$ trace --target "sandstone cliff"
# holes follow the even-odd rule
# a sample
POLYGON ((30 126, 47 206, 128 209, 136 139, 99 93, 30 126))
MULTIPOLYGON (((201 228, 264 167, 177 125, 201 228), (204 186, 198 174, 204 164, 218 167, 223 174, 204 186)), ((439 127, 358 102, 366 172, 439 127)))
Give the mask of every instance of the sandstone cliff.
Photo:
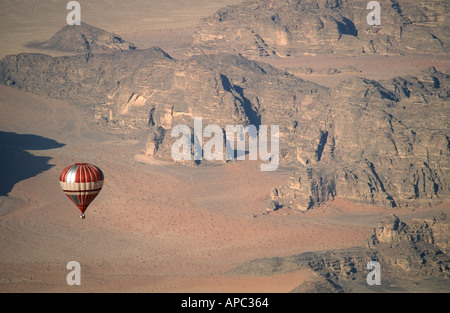
MULTIPOLYGON (((287 142, 296 143, 286 154, 286 159, 297 159, 299 169, 283 187, 273 190, 271 197, 278 205, 285 205, 304 210, 308 210, 318 203, 332 199, 336 195, 362 203, 380 205, 390 207, 403 206, 417 206, 436 203, 448 199, 449 189, 448 183, 450 158, 450 145, 447 118, 449 107, 448 94, 450 77, 431 68, 414 76, 398 77, 388 81, 380 82, 359 78, 347 80, 330 92, 330 96, 320 100, 328 104, 318 108, 311 121, 305 120, 305 114, 299 114, 296 130, 288 135, 287 142), (312 124, 319 125, 315 128, 308 127, 312 124)), ((308 108, 308 115, 312 115, 311 111, 311 104, 308 108)))
POLYGON ((423 2, 415 0, 380 0, 381 12, 381 26, 369 26, 366 20, 370 10, 365 9, 369 1, 361 0, 323 0, 319 1, 305 0, 247 0, 241 4, 224 8, 204 20, 197 28, 192 41, 191 50, 192 54, 225 52, 242 54, 249 57, 262 57, 275 56, 284 57, 305 54, 359 54, 366 53, 395 54, 407 52, 428 53, 446 55, 449 47, 449 23, 446 17, 449 2, 437 0, 423 2))

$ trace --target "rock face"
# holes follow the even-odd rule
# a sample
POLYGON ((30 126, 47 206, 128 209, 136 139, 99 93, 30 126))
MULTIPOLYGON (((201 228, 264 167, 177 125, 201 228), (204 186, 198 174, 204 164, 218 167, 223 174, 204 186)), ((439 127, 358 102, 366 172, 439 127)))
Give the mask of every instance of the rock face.
MULTIPOLYGON (((42 54, 23 54, 8 56, 0 61, 0 83, 34 93, 68 101, 85 108, 92 116, 91 125, 147 141, 146 154, 171 160, 171 146, 179 137, 172 138, 171 131, 175 125, 186 125, 192 129, 194 117, 202 117, 203 126, 215 124, 224 129, 226 125, 278 125, 280 137, 280 165, 292 168, 292 175, 287 182, 272 191, 269 200, 273 209, 284 207, 306 211, 336 197, 361 203, 389 207, 423 206, 448 201, 450 196, 450 133, 448 127, 450 76, 431 68, 412 76, 399 77, 386 81, 376 81, 363 78, 351 78, 332 89, 307 81, 266 64, 249 60, 241 55, 219 54, 197 55, 187 60, 175 60, 157 47, 144 50, 130 50, 96 54, 86 53, 74 56, 52 57, 42 54)), ((206 161, 202 160, 185 164, 197 164, 206 161)))
POLYGON ((81 25, 68 25, 63 28, 47 41, 40 43, 35 43, 28 45, 31 47, 46 50, 52 50, 64 52, 79 53, 108 53, 116 51, 135 50, 136 48, 133 44, 125 41, 119 36, 82 22, 81 25))
POLYGON ((450 258, 448 254, 448 238, 450 238, 450 224, 446 215, 442 214, 430 220, 413 220, 407 223, 403 222, 395 215, 384 220, 374 229, 373 235, 368 238, 367 246, 335 251, 309 252, 291 256, 259 259, 249 261, 234 269, 229 274, 234 275, 246 275, 267 276, 295 271, 305 268, 309 268, 318 273, 323 278, 316 281, 308 281, 292 290, 292 292, 368 292, 366 278, 369 272, 366 265, 370 261, 378 261, 381 267, 381 288, 377 291, 420 291, 424 292, 437 291, 448 291, 450 274, 450 258), (436 285, 427 285, 432 278, 436 285))
POLYGON ((308 210, 316 204, 331 199, 337 195, 360 203, 394 207, 417 206, 435 203, 448 198, 449 188, 450 141, 445 115, 449 108, 448 96, 449 92, 449 77, 431 68, 415 76, 398 77, 388 81, 378 82, 361 78, 350 79, 331 91, 329 99, 321 101, 331 104, 322 106, 311 121, 299 120, 296 131, 288 135, 287 142, 297 143, 296 148, 288 150, 286 159, 298 157, 299 169, 284 186, 273 190, 270 198, 281 205, 285 205, 302 210, 308 210), (308 126, 316 124, 315 129, 308 126))
POLYGON ((381 12, 381 26, 369 26, 366 19, 371 10, 366 9, 369 0, 323 0, 319 1, 305 0, 246 0, 242 4, 224 8, 204 20, 197 28, 193 38, 191 52, 195 54, 225 52, 242 54, 249 57, 292 56, 303 54, 346 54, 377 53, 386 54, 412 51, 445 55, 449 45, 448 29, 450 24, 446 18, 449 2, 437 0, 428 1, 408 0, 380 0, 381 12))
POLYGON ((74 104, 86 107, 90 107, 107 102, 111 99, 118 88, 120 81, 146 65, 165 60, 170 62, 171 58, 159 48, 153 48, 145 50, 135 51, 134 50, 117 52, 109 54, 82 54, 68 57, 52 57, 48 55, 27 53, 16 55, 6 56, 0 63, 1 83, 40 95, 45 95, 53 98, 66 100, 74 104))

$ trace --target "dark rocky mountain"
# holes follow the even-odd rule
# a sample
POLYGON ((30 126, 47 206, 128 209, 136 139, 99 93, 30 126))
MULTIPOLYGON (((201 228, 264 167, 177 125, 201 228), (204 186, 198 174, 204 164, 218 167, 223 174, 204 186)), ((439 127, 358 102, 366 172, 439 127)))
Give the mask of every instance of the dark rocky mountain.
POLYGON ((241 4, 224 8, 204 20, 197 28, 193 38, 191 49, 192 54, 226 52, 234 54, 241 53, 247 57, 290 56, 305 54, 360 54, 364 53, 395 54, 408 52, 447 55, 449 47, 449 39, 448 2, 439 0, 426 1, 410 0, 380 0, 381 12, 381 26, 369 26, 365 18, 371 11, 366 9, 369 1, 363 0, 247 0, 241 4))
POLYGON ((82 22, 81 25, 66 25, 47 41, 39 43, 32 43, 28 45, 31 47, 46 50, 50 50, 74 53, 105 53, 117 51, 133 50, 137 49, 134 44, 126 42, 119 36, 101 29, 82 22))
POLYGON ((307 281, 292 290, 292 292, 382 292, 390 291, 411 292, 447 292, 450 287, 450 265, 449 248, 450 224, 446 215, 443 213, 433 218, 424 220, 414 219, 406 223, 394 215, 385 219, 376 227, 364 246, 341 250, 334 250, 304 253, 285 257, 280 257, 257 259, 246 262, 230 271, 229 275, 256 276, 267 276, 296 271, 305 268, 309 268, 320 275, 316 281, 307 281), (368 286, 365 279, 371 270, 366 269, 369 261, 378 261, 381 267, 381 286, 368 286))

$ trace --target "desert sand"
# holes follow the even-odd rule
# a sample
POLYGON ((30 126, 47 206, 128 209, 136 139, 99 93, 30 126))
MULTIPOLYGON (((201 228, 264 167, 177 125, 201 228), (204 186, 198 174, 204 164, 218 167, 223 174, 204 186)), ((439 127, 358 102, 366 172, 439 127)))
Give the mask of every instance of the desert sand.
MULTIPOLYGON (((304 281, 314 279, 316 274, 308 270, 267 277, 237 277, 227 274, 229 270, 245 261, 261 257, 284 256, 310 251, 347 248, 362 245, 382 217, 393 214, 393 210, 359 205, 337 199, 306 214, 284 209, 266 215, 265 203, 271 190, 285 181, 290 173, 281 167, 276 172, 261 172, 256 162, 238 161, 223 165, 188 167, 144 156, 144 143, 88 127, 83 118, 85 112, 62 101, 45 98, 0 85, 0 132, 6 143, 1 146, 1 161, 5 168, 0 170, 3 194, 0 198, 0 292, 288 292, 304 281), (77 162, 87 162, 100 166, 106 176, 103 190, 87 210, 85 220, 79 219, 79 212, 60 189, 58 178, 62 168, 77 162), (68 286, 66 264, 75 260, 81 264, 81 286, 68 286)), ((196 1, 195 7, 190 1, 136 1, 132 6, 120 1, 92 1, 82 5, 82 17, 85 22, 121 34, 124 39, 144 48, 157 45, 177 57, 183 57, 192 31, 197 22, 226 4, 237 4, 240 0, 214 1, 196 1)), ((67 10, 55 0, 41 6, 40 1, 4 1, 0 21, 0 56, 22 52, 35 52, 25 46, 29 42, 46 40, 64 25, 67 10)), ((422 57, 416 59, 379 57, 374 56, 369 63, 364 57, 325 60, 311 57, 291 63, 272 61, 274 65, 285 68, 308 66, 315 68, 354 66, 365 74, 372 72, 374 78, 387 78, 424 69, 431 65, 447 67, 449 62, 432 60, 422 57)), ((430 216, 436 212, 450 212, 449 206, 444 204, 437 207, 417 209, 396 209, 395 214, 406 220, 418 216, 430 216)), ((333 86, 342 75, 308 75, 302 78, 333 86)))

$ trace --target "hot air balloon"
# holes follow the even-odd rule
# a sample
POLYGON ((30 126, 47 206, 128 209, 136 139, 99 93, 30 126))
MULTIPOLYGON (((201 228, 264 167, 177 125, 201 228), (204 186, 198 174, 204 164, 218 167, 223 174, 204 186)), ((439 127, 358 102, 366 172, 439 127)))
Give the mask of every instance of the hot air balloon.
POLYGON ((87 208, 100 192, 103 186, 104 178, 103 172, 97 166, 86 163, 77 163, 66 167, 61 173, 59 178, 60 182, 60 185, 66 195, 78 208, 81 212, 81 218, 85 218, 85 212, 87 208))

